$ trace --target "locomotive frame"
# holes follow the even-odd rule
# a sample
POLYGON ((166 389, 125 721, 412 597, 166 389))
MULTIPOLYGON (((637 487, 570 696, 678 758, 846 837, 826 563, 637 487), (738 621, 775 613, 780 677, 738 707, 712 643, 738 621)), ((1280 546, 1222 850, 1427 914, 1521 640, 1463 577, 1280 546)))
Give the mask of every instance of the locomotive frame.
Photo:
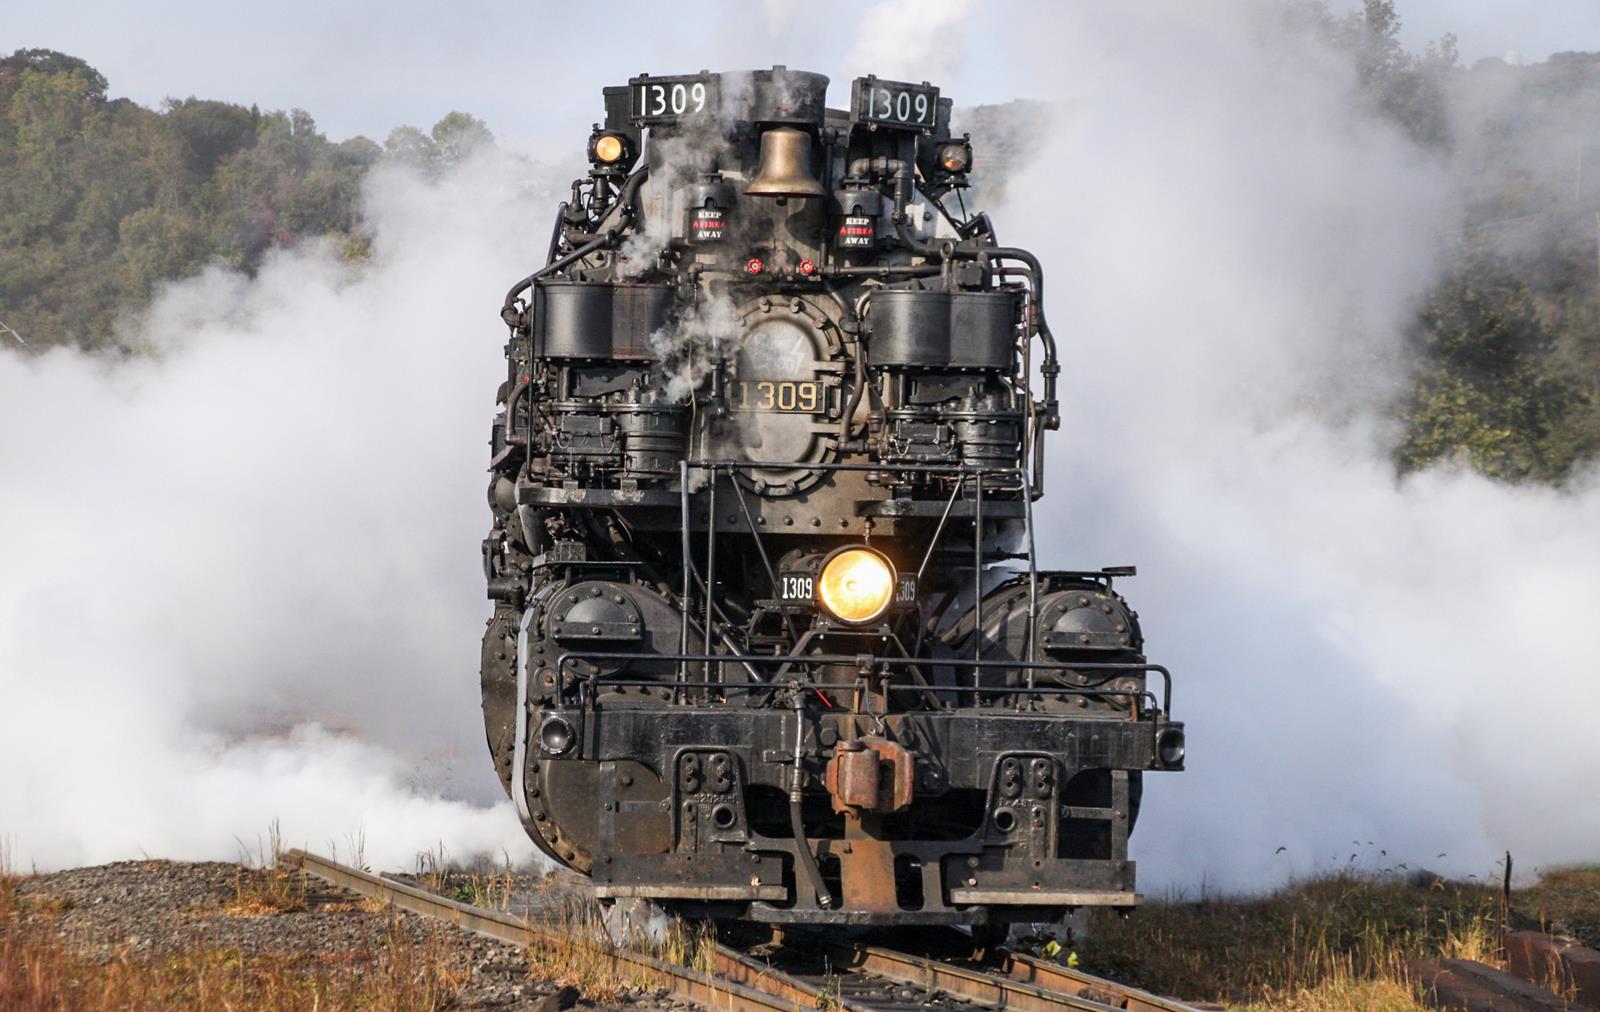
POLYGON ((589 876, 602 900, 639 898, 695 914, 776 922, 860 924, 1043 922, 1086 904, 1130 908, 1137 900, 1128 846, 1146 771, 1183 768, 1184 725, 1171 719, 1171 673, 1145 659, 1138 619, 1115 586, 1132 568, 1046 572, 1036 562, 1034 501, 1043 494, 1043 433, 1058 426, 1056 347, 1042 312, 1043 268, 1028 251, 999 245, 988 215, 951 212, 973 166, 970 139, 949 134, 950 103, 931 85, 856 79, 849 111, 825 108, 826 77, 777 67, 763 72, 638 79, 606 93, 607 116, 589 140, 590 171, 558 211, 545 266, 513 286, 501 311, 511 336, 493 435, 485 574, 495 609, 483 639, 482 693, 491 756, 532 840, 551 858, 589 876))

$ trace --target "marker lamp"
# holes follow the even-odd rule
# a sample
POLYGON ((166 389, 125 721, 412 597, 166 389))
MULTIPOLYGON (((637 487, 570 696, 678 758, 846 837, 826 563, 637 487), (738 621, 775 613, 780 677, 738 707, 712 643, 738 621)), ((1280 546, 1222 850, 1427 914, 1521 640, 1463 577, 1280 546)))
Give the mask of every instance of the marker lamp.
POLYGON ((965 172, 970 167, 971 157, 971 149, 966 143, 950 143, 939 147, 939 164, 945 171, 953 173, 965 172))
POLYGON ((893 600, 896 577, 893 567, 887 559, 871 549, 855 547, 838 551, 824 564, 818 584, 818 595, 824 607, 837 618, 850 623, 867 623, 881 616, 893 600))
POLYGON ((1182 765, 1186 755, 1186 743, 1184 731, 1174 728, 1168 728, 1161 732, 1157 741, 1157 750, 1159 759, 1162 764, 1170 767, 1182 765))
POLYGON ((616 162, 625 155, 625 144, 621 137, 613 134, 604 134, 597 138, 594 145, 594 157, 597 161, 608 164, 616 162))

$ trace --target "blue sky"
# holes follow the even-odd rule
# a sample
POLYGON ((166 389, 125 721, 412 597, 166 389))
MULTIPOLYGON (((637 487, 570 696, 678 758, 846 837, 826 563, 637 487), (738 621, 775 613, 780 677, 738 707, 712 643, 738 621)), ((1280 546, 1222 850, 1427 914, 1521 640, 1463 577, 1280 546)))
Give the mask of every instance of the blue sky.
MULTIPOLYGON (((446 112, 460 108, 485 118, 500 137, 535 154, 544 139, 579 135, 599 111, 599 89, 642 71, 663 73, 787 64, 829 73, 838 85, 859 73, 912 74, 908 61, 964 104, 1027 96, 1029 62, 1049 59, 1052 5, 952 0, 884 0, 875 4, 833 2, 613 3, 602 7, 486 0, 331 3, 326 0, 283 0, 271 5, 217 3, 213 0, 148 0, 140 5, 93 0, 71 4, 13 3, 0 23, 0 49, 47 46, 84 57, 110 77, 112 92, 152 106, 166 97, 196 95, 279 108, 304 107, 336 139, 361 132, 378 139, 397 124, 429 125, 446 112)), ((1409 44, 1418 45, 1449 30, 1459 33, 1466 62, 1513 52, 1530 61, 1564 49, 1600 49, 1600 0, 1400 0, 1409 44)))

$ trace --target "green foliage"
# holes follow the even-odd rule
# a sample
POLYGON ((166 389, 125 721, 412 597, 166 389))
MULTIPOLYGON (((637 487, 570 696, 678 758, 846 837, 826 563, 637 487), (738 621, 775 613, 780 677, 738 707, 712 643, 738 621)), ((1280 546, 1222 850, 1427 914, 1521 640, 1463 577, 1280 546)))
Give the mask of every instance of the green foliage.
POLYGON ((1404 432, 1394 457, 1402 472, 1448 460, 1506 481, 1561 482, 1600 452, 1600 149, 1589 137, 1600 110, 1600 54, 1565 53, 1526 68, 1485 60, 1469 71, 1458 66, 1454 36, 1446 36, 1419 55, 1408 53, 1399 40, 1401 21, 1394 0, 1365 0, 1357 12, 1335 17, 1321 0, 1301 0, 1290 12, 1351 58, 1368 102, 1422 147, 1453 165, 1463 192, 1467 224, 1446 276, 1429 295, 1412 329, 1418 377, 1399 410, 1404 432))
MULTIPOLYGON (((33 48, 0 59, 0 319, 37 351, 63 343, 91 349, 118 347, 116 321, 146 304, 160 284, 220 263, 247 272, 255 271, 269 250, 316 237, 332 237, 351 259, 365 259, 368 247, 359 216, 359 190, 367 169, 387 155, 367 138, 329 142, 306 111, 272 112, 193 97, 168 100, 159 112, 107 97, 107 80, 80 58, 33 48)), ((481 120, 453 112, 426 134, 407 128, 396 133, 420 137, 414 160, 406 151, 390 151, 437 173, 493 140, 481 120)))
POLYGON ((1420 56, 1407 52, 1399 38, 1402 21, 1394 0, 1362 0, 1361 9, 1337 16, 1330 12, 1327 0, 1297 0, 1286 9, 1290 22, 1313 30, 1350 57, 1361 82, 1363 92, 1375 109, 1394 121, 1416 141, 1429 149, 1449 146, 1451 137, 1447 82, 1457 63, 1457 39, 1451 34, 1429 45, 1420 56))
POLYGON ((1460 459, 1487 475, 1511 481, 1530 479, 1555 483, 1565 478, 1579 460, 1600 448, 1594 439, 1595 403, 1558 359, 1558 338, 1540 314, 1534 294, 1517 265, 1486 255, 1468 258, 1434 294, 1418 321, 1418 340, 1426 365, 1406 411, 1407 430, 1396 456, 1403 469, 1416 469, 1442 459, 1460 459))
POLYGON ((392 130, 385 142, 385 150, 390 157, 434 176, 459 163, 474 152, 493 143, 493 138, 485 123, 468 114, 459 111, 446 114, 427 134, 413 127, 405 126, 392 130))

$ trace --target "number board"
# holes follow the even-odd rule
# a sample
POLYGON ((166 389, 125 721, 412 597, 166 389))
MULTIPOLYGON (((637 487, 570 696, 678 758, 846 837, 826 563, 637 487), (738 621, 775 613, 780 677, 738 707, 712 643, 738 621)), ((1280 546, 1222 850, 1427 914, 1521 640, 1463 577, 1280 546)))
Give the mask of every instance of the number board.
POLYGON ((730 401, 733 411, 815 413, 826 410, 827 406, 822 385, 818 380, 758 380, 754 381, 740 381, 732 385, 730 401))
POLYGON ((936 126, 939 92, 938 87, 882 80, 870 76, 855 79, 852 84, 852 121, 904 129, 931 130, 936 126))
POLYGON ((814 599, 814 575, 804 572, 787 572, 780 575, 778 588, 780 599, 786 601, 810 601, 814 599))
POLYGON ((899 574, 894 600, 897 605, 905 605, 914 604, 917 599, 917 577, 913 574, 899 574))
POLYGON ((670 123, 682 118, 717 113, 720 97, 719 74, 668 77, 639 76, 629 80, 631 122, 640 125, 670 123))

